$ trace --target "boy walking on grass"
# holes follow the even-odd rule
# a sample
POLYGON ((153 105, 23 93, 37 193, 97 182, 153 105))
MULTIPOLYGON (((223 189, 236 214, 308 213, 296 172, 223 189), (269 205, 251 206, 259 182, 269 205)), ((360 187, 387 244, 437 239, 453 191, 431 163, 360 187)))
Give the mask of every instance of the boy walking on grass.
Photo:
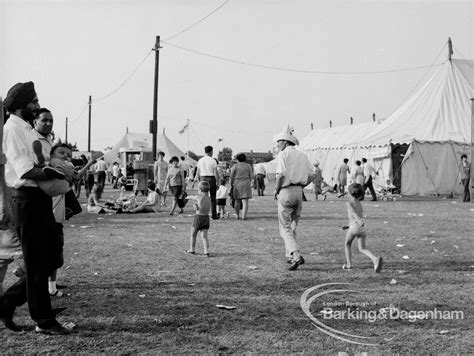
POLYGON ((201 232, 201 236, 203 243, 203 248, 205 256, 209 257, 209 249, 208 230, 210 226, 210 220, 209 215, 211 208, 211 199, 209 195, 210 187, 209 183, 205 181, 201 181, 198 186, 198 196, 196 202, 193 206, 196 212, 191 230, 190 243, 190 249, 184 252, 190 254, 195 254, 196 237, 199 232, 201 232))
POLYGON ((373 261, 375 273, 379 273, 382 269, 382 264, 383 262, 381 257, 377 257, 365 247, 366 232, 365 231, 365 223, 363 219, 363 208, 360 200, 363 198, 364 192, 363 186, 354 182, 348 188, 350 195, 350 201, 346 203, 348 214, 349 224, 345 242, 346 264, 343 265, 343 269, 352 269, 351 252, 351 245, 353 240, 357 237, 359 251, 369 257, 373 261))

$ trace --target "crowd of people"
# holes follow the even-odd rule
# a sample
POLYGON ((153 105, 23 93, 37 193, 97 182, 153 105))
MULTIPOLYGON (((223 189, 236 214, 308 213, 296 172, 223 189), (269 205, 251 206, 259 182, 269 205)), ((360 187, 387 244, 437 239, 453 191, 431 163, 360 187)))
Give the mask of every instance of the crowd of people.
MULTIPOLYGON (((53 114, 47 109, 41 108, 33 82, 17 84, 10 89, 3 103, 9 116, 3 128, 3 150, 6 160, 1 157, 0 163, 5 164, 5 180, 11 194, 11 225, 9 231, 21 247, 24 262, 23 273, 19 273, 19 280, 0 295, 0 319, 7 328, 14 331, 24 330, 13 321, 15 308, 27 302, 30 315, 36 324, 35 332, 52 335, 65 335, 71 332, 60 324, 51 305, 51 298, 68 295, 57 288, 57 271, 64 263, 63 252, 64 238, 62 222, 82 210, 78 201, 81 179, 85 185, 89 212, 155 213, 164 211, 168 190, 172 198, 169 215, 173 216, 178 208, 181 214, 187 201, 193 200, 194 219, 191 226, 188 255, 195 255, 197 234, 201 234, 204 255, 210 257, 210 245, 208 235, 212 220, 228 218, 227 198, 238 220, 248 220, 249 201, 252 196, 252 186, 257 192, 257 196, 265 195, 265 166, 259 163, 252 167, 243 153, 235 155, 236 162, 227 173, 220 171, 212 146, 205 146, 203 156, 194 167, 189 166, 182 157, 173 156, 166 162, 164 152, 159 152, 153 168, 154 178, 147 185, 148 193, 145 201, 138 205, 133 197, 128 200, 124 197, 126 179, 121 175, 119 166, 115 162, 109 169, 103 158, 97 160, 82 158, 82 163, 76 167, 71 163, 72 149, 68 144, 54 144, 50 136, 53 125, 53 114), (118 211, 100 201, 108 175, 111 186, 121 189, 121 205, 118 211), (196 196, 187 196, 187 183, 198 183, 196 196)), ((361 203, 368 188, 373 201, 377 200, 372 181, 378 173, 365 158, 356 161, 352 173, 348 165, 349 159, 345 158, 339 168, 336 187, 331 187, 324 181, 319 162, 311 163, 305 153, 296 149, 298 141, 288 124, 274 139, 279 150, 276 160, 276 176, 274 198, 277 202, 278 225, 290 271, 297 270, 305 261, 297 240, 297 228, 303 208, 303 189, 313 182, 315 197, 337 191, 342 198, 348 191, 350 198, 346 205, 348 220, 345 247, 346 261, 342 269, 352 269, 351 244, 357 237, 359 251, 371 259, 376 273, 382 270, 383 259, 374 255, 366 246, 365 222, 361 203), (349 174, 353 181, 346 190, 349 174)), ((462 183, 465 188, 465 200, 469 199, 470 164, 464 154, 462 160, 462 183)))

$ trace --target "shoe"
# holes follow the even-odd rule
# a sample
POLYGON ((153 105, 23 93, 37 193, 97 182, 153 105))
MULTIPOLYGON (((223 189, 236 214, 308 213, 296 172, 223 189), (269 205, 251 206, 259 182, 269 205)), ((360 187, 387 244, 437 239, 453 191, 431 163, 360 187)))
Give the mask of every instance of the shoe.
POLYGON ((202 254, 206 257, 210 257, 210 255, 211 254, 207 253, 202 254))
POLYGON ((56 288, 59 289, 65 289, 69 286, 64 285, 56 284, 56 288))
POLYGON ((294 261, 292 261, 291 265, 288 269, 288 270, 293 271, 297 269, 298 267, 299 266, 305 263, 305 261, 303 257, 301 255, 300 258, 298 260, 294 261))
POLYGON ((2 321, 6 328, 10 330, 15 332, 19 332, 24 331, 24 328, 16 324, 13 320, 13 316, 14 312, 8 311, 1 311, 0 309, 0 320, 2 321))
POLYGON ((377 199, 373 199, 370 201, 377 201, 377 199))
POLYGON ((380 273, 380 272, 382 269, 383 264, 383 260, 382 257, 379 257, 376 264, 375 264, 374 268, 376 273, 380 273))
POLYGON ((219 216, 215 216, 211 218, 213 219, 211 220, 217 220, 221 218, 219 216))
POLYGON ((352 268, 353 267, 349 267, 345 264, 343 264, 342 269, 345 270, 351 270, 352 268))
POLYGON ((58 323, 57 324, 50 328, 46 329, 41 328, 38 326, 36 326, 35 331, 35 332, 48 335, 69 335, 71 332, 67 329, 58 323))
POLYGON ((45 175, 51 178, 63 179, 65 178, 65 174, 56 169, 52 167, 47 166, 43 168, 43 173, 44 171, 45 175))
POLYGON ((185 254, 195 255, 195 251, 185 250, 187 251, 184 251, 185 254))
POLYGON ((53 293, 49 292, 50 297, 69 297, 70 295, 71 294, 61 292, 60 290, 57 290, 53 293))

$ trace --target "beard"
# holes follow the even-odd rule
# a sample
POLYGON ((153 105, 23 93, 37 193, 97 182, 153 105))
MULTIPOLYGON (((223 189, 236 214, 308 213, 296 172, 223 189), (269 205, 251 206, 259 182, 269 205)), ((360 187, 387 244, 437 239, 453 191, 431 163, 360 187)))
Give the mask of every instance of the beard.
POLYGON ((26 107, 21 110, 22 119, 30 123, 30 124, 33 128, 33 121, 36 117, 37 111, 39 111, 35 109, 31 109, 26 107))

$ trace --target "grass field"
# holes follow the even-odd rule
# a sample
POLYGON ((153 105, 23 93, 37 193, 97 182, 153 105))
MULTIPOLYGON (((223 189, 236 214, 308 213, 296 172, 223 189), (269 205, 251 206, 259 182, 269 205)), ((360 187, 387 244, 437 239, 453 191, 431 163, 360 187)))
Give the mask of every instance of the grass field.
MULTIPOLYGON (((275 202, 271 196, 252 198, 248 222, 233 219, 210 222, 211 258, 200 255, 203 246, 198 238, 197 256, 185 255, 192 218, 191 208, 187 207, 184 215, 171 217, 167 214, 107 215, 80 214, 65 223, 65 265, 60 274, 60 283, 68 285, 69 298, 53 299, 54 306, 68 306, 59 321, 76 323, 75 334, 63 337, 40 336, 31 331, 18 334, 0 328, 1 353, 64 353, 68 352, 147 353, 255 353, 260 354, 293 353, 311 354, 322 353, 473 353, 473 309, 472 305, 474 265, 472 250, 474 231, 474 206, 449 199, 407 199, 396 202, 363 202, 367 220, 367 247, 386 261, 381 274, 374 273, 369 259, 354 250, 354 270, 341 270, 344 259, 344 234, 340 227, 346 223, 345 200, 331 197, 326 201, 309 201, 304 203, 302 218, 298 227, 299 241, 306 263, 294 272, 287 271, 283 242, 278 233, 275 202), (375 321, 339 319, 323 320, 320 311, 329 305, 335 310, 344 310, 346 302, 353 303, 352 310, 378 310, 392 305, 404 311, 442 310, 463 312, 463 318, 456 320, 425 319, 421 320, 388 319, 375 321), (353 283, 359 286, 329 286, 322 289, 352 289, 358 292, 338 292, 323 295, 312 302, 309 308, 312 315, 334 329, 372 339, 349 338, 374 346, 353 344, 335 338, 320 331, 300 307, 300 298, 306 289, 326 283, 353 283), (218 309, 217 304, 237 307, 233 310, 218 309)), ((15 319, 19 324, 34 326, 25 305, 17 310, 15 319)), ((111 198, 119 193, 107 188, 104 198, 111 198)), ((6 285, 14 280, 9 272, 6 285)))

